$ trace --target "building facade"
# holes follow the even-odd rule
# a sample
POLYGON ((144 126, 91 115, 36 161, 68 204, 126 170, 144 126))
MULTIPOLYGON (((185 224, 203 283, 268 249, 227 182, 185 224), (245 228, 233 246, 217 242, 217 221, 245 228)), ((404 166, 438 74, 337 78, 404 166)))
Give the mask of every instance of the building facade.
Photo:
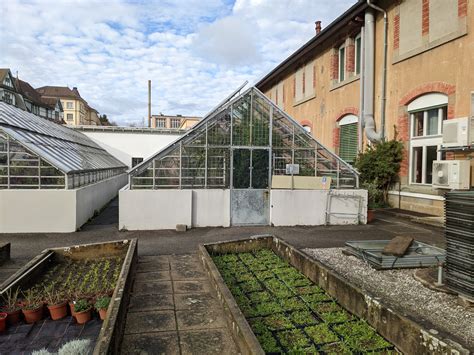
MULTIPOLYGON (((371 7, 366 0, 358 2, 322 31, 318 25, 316 35, 258 82, 256 86, 275 103, 296 119, 322 143, 331 148, 345 160, 352 163, 358 152, 372 140, 376 141, 381 138, 393 138, 396 131, 405 148, 400 177, 400 186, 395 186, 390 195, 390 202, 396 207, 442 216, 445 189, 433 188, 433 161, 454 159, 469 160, 473 171, 473 145, 447 149, 442 144, 443 120, 472 116, 474 108, 474 36, 471 31, 474 25, 473 2, 466 0, 405 0, 400 1, 371 1, 377 6, 371 7)), ((471 172, 470 187, 474 184, 471 172)))
POLYGON ((60 100, 64 111, 64 121, 69 125, 101 125, 97 111, 89 106, 86 100, 82 98, 77 88, 78 87, 68 88, 70 87, 49 86, 45 86, 36 89, 40 94, 44 98, 52 99, 57 98, 60 100))
POLYGON ((201 117, 189 116, 175 115, 177 116, 160 114, 158 115, 151 115, 151 128, 177 129, 188 129, 195 125, 195 124, 201 120, 201 117))

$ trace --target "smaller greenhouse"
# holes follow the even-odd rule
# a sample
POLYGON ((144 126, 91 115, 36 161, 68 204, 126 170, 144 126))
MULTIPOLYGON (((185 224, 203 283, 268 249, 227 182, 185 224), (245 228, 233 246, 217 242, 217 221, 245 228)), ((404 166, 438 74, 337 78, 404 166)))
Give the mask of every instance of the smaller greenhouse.
MULTIPOLYGON (((180 203, 190 207, 190 217, 185 224, 189 226, 232 225, 252 224, 257 225, 275 224, 277 198, 287 190, 294 191, 283 199, 294 199, 305 190, 313 190, 316 199, 323 192, 324 197, 332 190, 355 191, 358 187, 358 172, 351 166, 318 142, 298 123, 281 110, 256 88, 252 87, 239 95, 227 100, 209 114, 184 136, 129 171, 129 189, 123 193, 124 199, 139 195, 146 200, 167 196, 172 199, 188 195, 180 203), (215 223, 208 219, 216 208, 220 211, 215 223), (198 207, 201 201, 211 201, 208 206, 198 207), (151 193, 146 198, 145 191, 161 191, 161 194, 151 193), (206 222, 199 223, 200 215, 206 222), (203 211, 208 211, 207 217, 203 211)), ((131 228, 135 223, 129 219, 125 222, 127 205, 121 202, 121 215, 125 220, 120 222, 122 228, 131 228)), ((357 222, 362 220, 363 202, 358 201, 357 222)), ((168 226, 181 219, 174 215, 168 226)), ((150 206, 143 206, 143 211, 159 202, 150 202, 150 206)), ((305 225, 307 219, 295 223, 305 225)), ((145 229, 157 226, 148 225, 145 229)), ((159 217, 150 215, 154 220, 159 217)), ((324 206, 324 214, 328 209, 324 206)))
POLYGON ((55 230, 55 225, 47 226, 53 216, 45 217, 44 213, 57 212, 56 219, 59 215, 73 216, 68 231, 75 230, 106 203, 117 194, 118 189, 126 183, 126 166, 107 152, 85 135, 17 108, 4 102, 0 102, 0 232, 17 231, 43 232, 55 230), (96 191, 89 199, 89 203, 81 204, 81 198, 85 198, 99 183, 107 180, 111 190, 96 191), (28 226, 17 221, 18 216, 26 217, 30 211, 34 216, 29 221, 28 226), (33 222, 37 219, 44 226, 40 227, 33 222), (71 211, 67 210, 69 202, 71 211), (39 200, 36 206, 35 199, 39 200))

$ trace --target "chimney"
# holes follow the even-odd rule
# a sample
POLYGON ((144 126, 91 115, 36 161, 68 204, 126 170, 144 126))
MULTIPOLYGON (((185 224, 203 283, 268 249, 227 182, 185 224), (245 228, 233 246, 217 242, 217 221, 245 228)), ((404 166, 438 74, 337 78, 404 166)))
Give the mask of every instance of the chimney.
POLYGON ((151 127, 151 121, 152 117, 151 110, 151 80, 148 80, 148 127, 151 127))
POLYGON ((316 21, 315 23, 315 27, 316 35, 318 35, 321 31, 321 21, 316 21))

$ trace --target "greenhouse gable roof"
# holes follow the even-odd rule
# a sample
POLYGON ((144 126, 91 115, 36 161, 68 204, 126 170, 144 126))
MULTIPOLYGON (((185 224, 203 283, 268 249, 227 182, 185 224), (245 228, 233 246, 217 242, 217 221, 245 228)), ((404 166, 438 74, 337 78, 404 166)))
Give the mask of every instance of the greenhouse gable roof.
POLYGON ((127 168, 124 164, 106 151, 84 134, 42 118, 31 113, 22 110, 6 103, 0 101, 0 129, 15 139, 21 144, 63 172, 68 173, 84 171, 109 169, 116 168, 127 168))

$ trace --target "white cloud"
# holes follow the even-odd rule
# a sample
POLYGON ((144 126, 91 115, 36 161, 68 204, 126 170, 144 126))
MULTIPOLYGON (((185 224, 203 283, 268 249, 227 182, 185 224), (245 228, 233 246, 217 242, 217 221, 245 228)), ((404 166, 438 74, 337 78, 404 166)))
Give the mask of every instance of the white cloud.
POLYGON ((36 87, 47 85, 62 85, 77 86, 83 96, 91 105, 121 124, 141 123, 147 112, 147 79, 153 80, 153 111, 158 113, 203 115, 245 80, 254 82, 314 35, 314 21, 320 19, 326 25, 351 5, 355 0, 297 0, 289 2, 282 0, 239 0, 230 4, 225 0, 150 1, 98 0, 33 0, 0 1, 0 67, 8 67, 36 87))

